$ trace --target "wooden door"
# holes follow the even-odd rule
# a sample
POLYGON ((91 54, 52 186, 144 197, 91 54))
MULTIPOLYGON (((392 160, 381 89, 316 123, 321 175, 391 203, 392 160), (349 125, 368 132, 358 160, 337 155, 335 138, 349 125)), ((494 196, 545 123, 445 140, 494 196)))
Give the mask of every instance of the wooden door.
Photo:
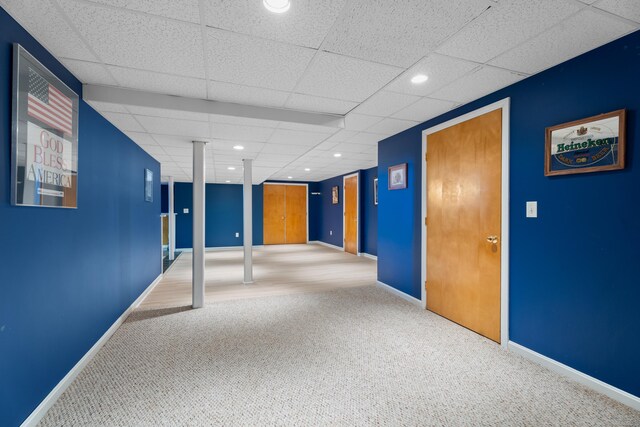
POLYGON ((285 191, 285 239, 287 244, 302 243, 307 243, 307 186, 301 186, 287 185, 285 191))
POLYGON ((282 244, 286 243, 285 234, 285 185, 263 185, 263 236, 264 244, 282 244))
POLYGON ((344 244, 345 251, 357 255, 358 251, 358 202, 357 198, 358 194, 358 176, 356 175, 346 178, 344 181, 344 244))
POLYGON ((500 315, 501 203, 501 172, 502 110, 497 110, 445 129, 427 137, 427 277, 426 288, 428 309, 491 339, 500 343, 500 315))

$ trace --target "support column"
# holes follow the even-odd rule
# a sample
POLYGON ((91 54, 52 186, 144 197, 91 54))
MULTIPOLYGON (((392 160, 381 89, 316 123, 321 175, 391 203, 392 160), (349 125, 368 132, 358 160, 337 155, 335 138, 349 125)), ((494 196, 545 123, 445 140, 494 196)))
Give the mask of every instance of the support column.
POLYGON ((200 308, 204 306, 204 276, 205 264, 204 260, 205 246, 205 146, 206 142, 200 141, 193 141, 193 204, 192 208, 193 226, 192 298, 192 308, 200 308))
POLYGON ((174 200, 174 177, 169 177, 168 188, 168 226, 169 256, 169 260, 174 260, 175 256, 175 223, 174 200))
POLYGON ((252 159, 243 159, 244 171, 243 194, 243 227, 244 249, 244 284, 248 284, 253 283, 252 258, 252 225, 253 221, 252 214, 252 159))

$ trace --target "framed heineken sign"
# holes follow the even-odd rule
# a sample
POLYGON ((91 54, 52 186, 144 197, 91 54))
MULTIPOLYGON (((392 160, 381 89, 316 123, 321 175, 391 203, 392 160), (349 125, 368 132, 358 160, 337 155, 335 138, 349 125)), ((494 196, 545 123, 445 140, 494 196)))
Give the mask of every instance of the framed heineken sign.
POLYGON ((545 176, 561 175, 623 169, 625 165, 625 126, 626 110, 619 110, 547 128, 546 133, 545 160, 545 176))

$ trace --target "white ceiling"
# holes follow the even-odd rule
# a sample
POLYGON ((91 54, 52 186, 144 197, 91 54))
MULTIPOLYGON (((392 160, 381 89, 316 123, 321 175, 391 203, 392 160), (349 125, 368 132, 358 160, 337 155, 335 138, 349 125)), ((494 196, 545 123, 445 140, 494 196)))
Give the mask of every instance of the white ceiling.
POLYGON ((356 169, 376 166, 378 141, 585 52, 640 28, 640 4, 639 0, 409 0, 383 1, 361 0, 291 0, 291 11, 281 15, 269 13, 259 0, 0 0, 0 4, 84 83, 106 85, 186 97, 306 111, 345 115, 345 129, 93 102, 92 106, 161 163, 163 177, 172 176, 178 181, 191 181, 191 140, 207 138, 207 181, 241 183, 243 158, 254 158, 254 183, 270 179, 321 180, 356 169), (419 87, 409 82, 416 73, 426 73, 430 79, 419 87), (244 145, 244 151, 233 150, 233 145, 244 145))

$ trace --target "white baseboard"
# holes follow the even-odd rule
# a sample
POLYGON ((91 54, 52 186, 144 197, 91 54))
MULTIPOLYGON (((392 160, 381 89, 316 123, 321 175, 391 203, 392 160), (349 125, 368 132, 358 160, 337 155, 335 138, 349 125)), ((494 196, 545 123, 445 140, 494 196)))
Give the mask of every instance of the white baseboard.
MULTIPOLYGON (((210 252, 225 251, 243 249, 243 245, 239 245, 237 246, 214 247, 207 247, 205 248, 205 252, 210 252)), ((194 250, 191 248, 176 248, 176 251, 191 253, 194 250)), ((254 245, 253 248, 255 249, 262 248, 265 246, 263 245, 254 245)))
POLYGON ((315 241, 310 241, 309 244, 315 244, 320 245, 334 249, 341 251, 344 251, 343 248, 338 246, 327 243, 322 241, 317 240, 315 241))
POLYGON ((508 347, 509 350, 526 358, 549 369, 573 380, 632 408, 640 411, 640 397, 631 394, 588 375, 527 348, 509 340, 508 347))
POLYGON ((375 255, 370 254, 366 253, 362 252, 364 253, 359 253, 359 256, 365 257, 370 259, 378 261, 377 260, 377 256, 375 255))
POLYGON ((418 306, 422 308, 423 306, 421 300, 415 298, 403 292, 398 290, 387 284, 377 280, 377 285, 381 288, 386 290, 418 306))
POLYGON ((74 380, 122 324, 133 310, 138 307, 145 298, 160 281, 163 276, 161 273, 116 321, 112 325, 81 359, 77 363, 53 389, 21 425, 21 427, 27 427, 36 426, 74 380))

